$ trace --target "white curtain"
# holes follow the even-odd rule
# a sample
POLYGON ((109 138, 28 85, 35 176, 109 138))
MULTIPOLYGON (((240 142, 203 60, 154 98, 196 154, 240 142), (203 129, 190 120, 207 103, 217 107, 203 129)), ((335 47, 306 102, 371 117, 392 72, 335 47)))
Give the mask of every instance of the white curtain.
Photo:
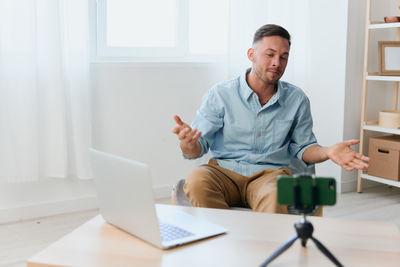
POLYGON ((90 146, 90 93, 88 39, 88 4, 86 0, 0 0, 0 183, 32 181, 50 177, 64 178, 68 177, 89 178, 90 174, 86 149, 90 146))

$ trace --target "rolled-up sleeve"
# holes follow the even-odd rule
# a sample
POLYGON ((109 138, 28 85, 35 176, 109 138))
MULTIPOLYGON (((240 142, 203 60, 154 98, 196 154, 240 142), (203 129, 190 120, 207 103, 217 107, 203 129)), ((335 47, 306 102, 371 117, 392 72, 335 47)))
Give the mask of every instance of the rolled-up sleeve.
POLYGON ((293 131, 291 141, 289 145, 289 152, 292 156, 296 157, 303 162, 307 167, 313 165, 303 161, 302 157, 305 150, 311 146, 318 144, 314 134, 312 130, 313 124, 311 113, 309 100, 306 96, 300 105, 293 127, 293 131))
POLYGON ((202 134, 198 141, 201 146, 201 152, 197 159, 207 153, 210 147, 214 141, 216 132, 223 127, 223 123, 224 111, 221 99, 219 98, 215 88, 213 88, 204 95, 201 106, 197 112, 196 116, 191 125, 192 128, 196 128, 203 133, 202 134))

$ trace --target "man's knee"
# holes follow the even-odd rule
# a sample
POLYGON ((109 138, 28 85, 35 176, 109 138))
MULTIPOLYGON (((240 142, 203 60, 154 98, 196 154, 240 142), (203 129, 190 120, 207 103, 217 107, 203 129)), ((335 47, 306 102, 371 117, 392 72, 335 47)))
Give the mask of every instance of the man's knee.
POLYGON ((229 205, 225 199, 221 184, 218 175, 214 173, 212 168, 208 166, 201 166, 197 168, 188 175, 186 182, 184 186, 184 191, 186 195, 189 199, 192 206, 200 207, 215 208, 219 208, 228 209, 229 205))
POLYGON ((274 213, 288 214, 287 206, 283 205, 279 205, 277 202, 277 196, 276 191, 270 191, 269 193, 262 195, 261 195, 256 199, 252 202, 251 208, 255 211, 259 212, 274 213))
POLYGON ((287 169, 280 169, 278 170, 266 170, 259 174, 260 176, 253 180, 248 186, 246 194, 248 203, 251 208, 255 211, 259 212, 276 213, 280 213, 287 214, 288 212, 287 207, 283 205, 279 205, 277 202, 277 175, 286 175, 291 171, 287 169))
POLYGON ((193 194, 199 193, 198 192, 210 187, 214 180, 211 172, 206 168, 208 167, 200 166, 187 175, 186 181, 184 185, 184 192, 185 192, 187 196, 189 192, 193 194))

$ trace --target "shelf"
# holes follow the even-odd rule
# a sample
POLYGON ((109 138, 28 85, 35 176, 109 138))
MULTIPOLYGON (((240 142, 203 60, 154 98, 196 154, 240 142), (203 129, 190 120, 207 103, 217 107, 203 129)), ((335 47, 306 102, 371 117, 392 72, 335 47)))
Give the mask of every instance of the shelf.
POLYGON ((400 81, 400 76, 391 76, 375 75, 368 75, 366 79, 368 80, 381 81, 400 81))
POLYGON ((365 179, 377 182, 386 184, 391 186, 400 187, 400 181, 396 181, 383 178, 379 177, 373 176, 366 174, 362 173, 360 177, 364 179, 365 179))
MULTIPOLYGON (((366 0, 366 14, 365 31, 364 68, 362 90, 361 128, 359 150, 361 154, 365 153, 364 149, 369 137, 377 135, 393 135, 400 136, 400 129, 392 128, 386 128, 380 127, 378 121, 367 121, 368 107, 368 87, 370 81, 385 82, 394 87, 392 100, 394 109, 397 109, 399 102, 399 89, 400 75, 396 75, 399 73, 394 72, 384 73, 392 75, 383 75, 379 71, 374 72, 368 71, 370 69, 369 58, 372 53, 380 58, 378 55, 378 51, 371 51, 371 47, 372 43, 371 36, 377 33, 372 31, 374 29, 393 29, 391 30, 381 31, 386 36, 382 39, 400 41, 400 22, 390 23, 386 23, 383 21, 374 21, 371 19, 373 14, 373 8, 377 2, 373 5, 371 0, 366 0), (372 134, 372 132, 379 133, 377 134, 372 134)), ((362 185, 363 179, 365 179, 397 187, 400 187, 400 181, 396 181, 379 177, 369 175, 359 171, 357 179, 357 191, 362 193, 362 185)), ((396 5, 396 10, 400 17, 400 5, 396 5)), ((400 4, 400 0, 395 1, 400 4)), ((384 98, 388 98, 386 94, 384 98)))
POLYGON ((383 23, 371 24, 367 27, 370 29, 375 29, 392 28, 399 28, 400 26, 400 22, 396 23, 387 23, 381 22, 383 23))
POLYGON ((364 125, 363 128, 365 130, 373 131, 378 132, 391 134, 400 135, 400 129, 386 128, 380 127, 377 125, 364 125))

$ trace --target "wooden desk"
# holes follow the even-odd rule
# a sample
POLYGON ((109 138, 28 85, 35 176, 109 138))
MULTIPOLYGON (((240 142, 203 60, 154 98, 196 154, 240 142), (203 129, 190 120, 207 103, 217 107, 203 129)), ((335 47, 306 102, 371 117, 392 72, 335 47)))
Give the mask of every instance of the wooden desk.
MULTIPOLYGON (((295 234, 293 224, 300 220, 300 216, 258 213, 246 211, 224 210, 158 205, 164 209, 179 209, 198 217, 204 218, 227 228, 230 232, 224 235, 186 245, 169 250, 161 250, 114 227, 105 222, 100 215, 95 217, 72 232, 28 260, 27 267, 48 266, 258 266, 278 247, 295 234)), ((314 232, 313 236, 323 243, 345 266, 400 266, 400 231, 394 223, 349 220, 341 219, 309 217, 314 227, 314 232)), ((271 266, 334 266, 316 247, 310 239, 306 249, 302 247, 298 239, 287 251, 272 262, 271 266)))

